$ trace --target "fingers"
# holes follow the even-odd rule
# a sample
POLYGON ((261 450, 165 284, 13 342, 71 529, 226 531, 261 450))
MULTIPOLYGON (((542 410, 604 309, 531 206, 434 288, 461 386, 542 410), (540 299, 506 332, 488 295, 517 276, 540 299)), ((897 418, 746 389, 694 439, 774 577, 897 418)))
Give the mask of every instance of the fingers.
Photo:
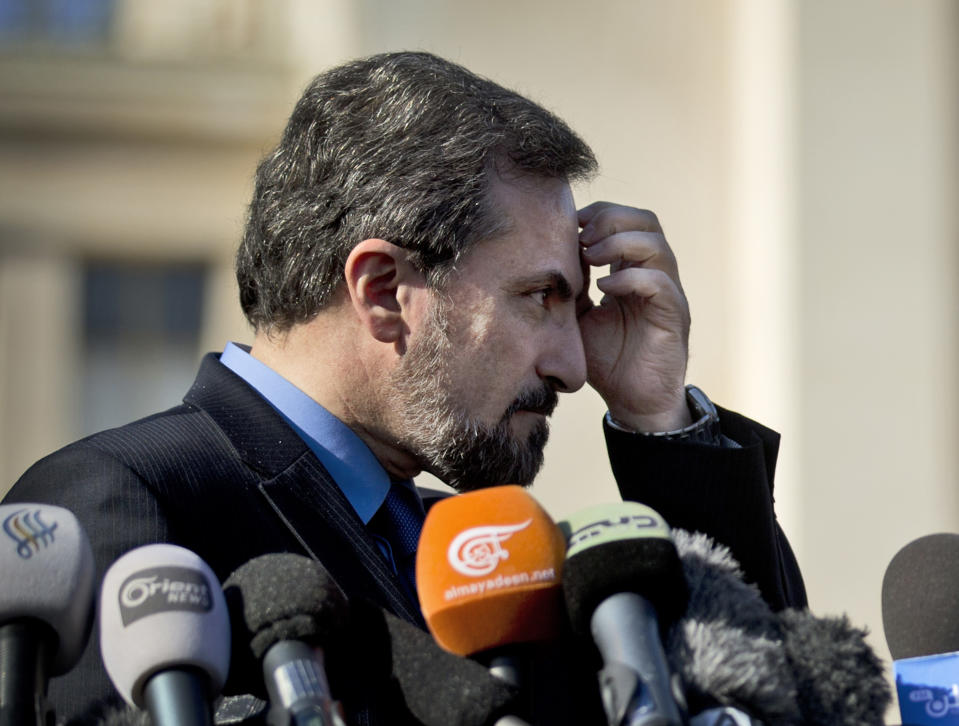
POLYGON ((583 244, 627 230, 645 231, 663 233, 658 219, 653 211, 641 209, 601 201, 590 204, 578 211, 578 221, 583 230, 580 236, 580 240, 583 244))
POLYGON ((667 318, 688 326, 688 307, 681 289, 676 286, 668 274, 660 270, 636 267, 629 267, 613 273, 596 281, 597 286, 604 295, 621 299, 631 295, 641 298, 667 318))
POLYGON ((583 228, 580 234, 580 242, 584 248, 583 257, 591 266, 610 265, 614 272, 629 266, 640 266, 664 271, 679 285, 678 263, 666 240, 657 217, 653 212, 604 202, 596 202, 578 211, 579 220, 583 228))
POLYGON ((661 233, 643 232, 621 232, 600 240, 584 248, 583 257, 591 266, 610 265, 614 271, 629 266, 640 266, 662 270, 678 281, 678 265, 675 257, 665 238, 661 233))

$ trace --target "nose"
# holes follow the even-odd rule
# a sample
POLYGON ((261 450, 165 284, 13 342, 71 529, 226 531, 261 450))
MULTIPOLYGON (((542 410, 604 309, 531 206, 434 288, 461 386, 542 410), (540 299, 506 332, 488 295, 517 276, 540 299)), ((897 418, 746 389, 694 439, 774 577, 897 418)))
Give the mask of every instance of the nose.
POLYGON ((543 350, 537 370, 540 378, 548 382, 556 391, 570 393, 582 388, 586 381, 587 370, 584 346, 579 326, 575 314, 564 320, 563 324, 544 332, 543 350))

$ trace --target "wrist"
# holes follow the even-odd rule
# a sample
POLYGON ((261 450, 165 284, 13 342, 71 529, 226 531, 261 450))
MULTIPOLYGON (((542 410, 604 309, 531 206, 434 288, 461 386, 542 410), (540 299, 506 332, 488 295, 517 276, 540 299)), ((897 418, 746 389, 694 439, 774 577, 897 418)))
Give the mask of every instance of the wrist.
POLYGON ((608 414, 616 427, 634 433, 655 433, 681 429, 693 423, 694 419, 687 401, 687 396, 684 389, 680 389, 676 395, 675 400, 669 407, 654 413, 638 413, 620 406, 609 405, 608 414))
POLYGON ((625 421, 615 416, 611 409, 606 416, 606 421, 614 429, 645 436, 674 440, 686 440, 707 443, 716 443, 720 438, 720 433, 718 413, 714 405, 706 395, 696 386, 687 385, 685 389, 685 417, 674 417, 670 419, 656 419, 652 417, 634 417, 625 421), (658 420, 680 421, 681 425, 669 425, 656 428, 648 428, 658 420))

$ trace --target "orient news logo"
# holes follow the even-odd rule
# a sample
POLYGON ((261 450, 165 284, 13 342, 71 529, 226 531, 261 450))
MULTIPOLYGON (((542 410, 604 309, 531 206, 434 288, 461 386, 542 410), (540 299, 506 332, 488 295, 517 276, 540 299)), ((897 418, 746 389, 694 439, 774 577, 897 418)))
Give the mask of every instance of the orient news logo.
POLYGON ((208 612, 212 610, 213 604, 210 585, 201 572, 183 567, 162 566, 145 569, 132 574, 123 582, 119 595, 119 600, 121 619, 125 627, 144 617, 159 613, 175 611, 208 612))

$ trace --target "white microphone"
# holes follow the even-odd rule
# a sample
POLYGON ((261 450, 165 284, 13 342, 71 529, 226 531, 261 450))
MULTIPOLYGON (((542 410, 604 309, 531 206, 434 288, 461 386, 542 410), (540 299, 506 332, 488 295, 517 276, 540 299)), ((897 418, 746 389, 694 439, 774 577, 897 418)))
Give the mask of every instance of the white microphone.
POLYGON ((94 565, 90 541, 73 513, 61 507, 42 504, 21 503, 0 505, 0 659, 0 726, 21 726, 46 723, 46 690, 49 677, 65 673, 76 665, 88 639, 92 623, 94 595, 94 565))
POLYGON ((207 564, 191 550, 168 544, 153 544, 132 550, 114 562, 105 575, 101 592, 100 641, 103 663, 114 685, 128 703, 148 710, 155 726, 207 726, 212 723, 212 701, 225 682, 230 660, 230 626, 224 597, 218 580, 207 564))

